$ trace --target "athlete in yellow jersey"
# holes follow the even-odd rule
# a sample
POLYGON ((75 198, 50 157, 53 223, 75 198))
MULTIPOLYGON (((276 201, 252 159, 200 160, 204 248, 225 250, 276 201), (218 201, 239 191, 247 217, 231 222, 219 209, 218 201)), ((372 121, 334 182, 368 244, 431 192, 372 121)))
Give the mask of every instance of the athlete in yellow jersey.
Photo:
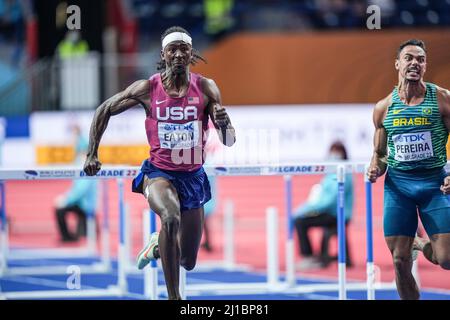
POLYGON ((401 299, 419 299, 420 293, 411 272, 412 264, 412 249, 420 250, 428 260, 448 270, 450 269, 450 202, 447 195, 450 194, 450 179, 443 168, 447 162, 446 147, 450 125, 450 92, 431 83, 424 82, 423 78, 427 65, 425 44, 419 40, 408 40, 400 45, 395 63, 399 80, 398 84, 388 96, 376 104, 373 115, 375 127, 373 158, 367 174, 370 181, 374 182, 386 172, 384 195, 384 233, 386 242, 392 255, 395 269, 397 288, 401 299), (418 213, 429 237, 430 241, 415 237, 418 224, 418 213))

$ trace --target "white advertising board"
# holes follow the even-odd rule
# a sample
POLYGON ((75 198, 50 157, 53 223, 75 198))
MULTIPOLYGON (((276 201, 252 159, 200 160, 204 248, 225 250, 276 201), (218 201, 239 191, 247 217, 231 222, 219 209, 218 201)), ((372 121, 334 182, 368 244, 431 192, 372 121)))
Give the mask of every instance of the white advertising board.
MULTIPOLYGON (((232 148, 219 148, 210 161, 214 163, 229 164, 262 164, 293 163, 301 161, 321 161, 326 160, 329 147, 333 141, 340 140, 346 145, 350 159, 354 161, 368 161, 371 157, 373 141, 372 105, 362 104, 341 104, 335 105, 250 106, 235 106, 227 108, 236 131, 237 141, 232 148)), ((87 137, 94 112, 62 112, 58 113, 40 112, 32 115, 30 121, 31 138, 34 145, 70 145, 73 139, 70 127, 75 123, 79 125, 87 137)), ((145 114, 143 110, 135 108, 119 115, 111 117, 108 127, 101 141, 102 145, 147 145, 144 122, 145 114)))

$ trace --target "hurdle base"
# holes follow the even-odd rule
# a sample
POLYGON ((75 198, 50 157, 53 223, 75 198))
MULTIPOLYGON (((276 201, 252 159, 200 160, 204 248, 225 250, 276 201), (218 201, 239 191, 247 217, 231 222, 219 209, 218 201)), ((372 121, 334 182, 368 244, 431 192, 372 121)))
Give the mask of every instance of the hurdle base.
POLYGON ((47 259, 54 259, 77 258, 96 258, 96 253, 86 248, 53 248, 36 249, 11 249, 8 256, 8 260, 24 260, 47 259))
MULTIPOLYGON (((298 285, 295 287, 291 287, 285 283, 278 283, 275 285, 270 285, 267 283, 222 283, 218 284, 188 284, 186 287, 186 296, 219 295, 240 295, 263 294, 283 293, 286 294, 304 294, 333 291, 338 292, 339 288, 339 283, 316 284, 306 285, 298 285)), ((347 291, 363 291, 367 289, 367 284, 364 282, 358 282, 354 283, 347 283, 346 288, 347 291)), ((391 283, 378 283, 374 286, 376 290, 395 290, 396 288, 395 284, 391 283)), ((158 292, 164 291, 165 287, 163 286, 158 286, 158 292)))
POLYGON ((0 261, 0 277, 6 276, 8 274, 9 268, 7 264, 6 260, 2 260, 4 261, 0 261))
POLYGON ((199 263, 193 270, 189 271, 189 273, 202 272, 208 272, 213 271, 218 269, 232 272, 233 271, 250 272, 254 269, 252 266, 245 264, 234 264, 236 263, 231 264, 223 263, 225 262, 219 260, 217 261, 207 261, 199 263))
POLYGON ((112 292, 116 292, 120 297, 127 295, 128 293, 127 285, 122 284, 118 284, 116 285, 112 285, 108 286, 107 290, 112 292))
POLYGON ((37 290, 32 292, 31 291, 17 292, 4 292, 3 295, 6 299, 12 300, 35 299, 55 299, 74 298, 72 299, 81 298, 119 297, 124 296, 122 292, 116 288, 107 287, 109 289, 89 289, 83 290, 55 290, 41 291, 37 290))
MULTIPOLYGON (((69 265, 63 265, 59 266, 49 266, 27 267, 17 267, 9 268, 3 272, 2 276, 27 275, 58 275, 67 274, 67 272, 69 265)), ((80 266, 80 271, 84 274, 102 274, 111 272, 111 267, 100 262, 101 263, 95 263, 91 265, 80 266)))

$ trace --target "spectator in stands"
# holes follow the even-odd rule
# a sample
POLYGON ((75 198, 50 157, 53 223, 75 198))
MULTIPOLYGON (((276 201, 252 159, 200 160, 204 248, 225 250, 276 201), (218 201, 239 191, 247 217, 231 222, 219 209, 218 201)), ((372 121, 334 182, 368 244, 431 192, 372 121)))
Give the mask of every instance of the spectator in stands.
POLYGON ((234 0, 204 0, 204 5, 205 21, 204 30, 206 34, 210 37, 212 41, 218 40, 229 33, 235 24, 234 18, 232 14, 234 5, 234 0))
MULTIPOLYGON (((97 204, 97 180, 89 179, 74 179, 70 188, 65 194, 58 196, 55 202, 55 212, 61 238, 61 241, 66 242, 78 241, 81 236, 86 236, 87 222, 87 217, 90 215, 95 215, 97 204), (69 213, 74 213, 78 219, 77 228, 76 232, 71 232, 68 227, 67 218, 69 213)), ((82 164, 86 156, 88 145, 88 141, 82 134, 80 127, 75 124, 72 128, 75 139, 74 143, 75 155, 75 164, 79 165, 82 164)))
POLYGON ((66 34, 63 40, 58 44, 57 51, 58 55, 61 59, 65 59, 75 57, 79 57, 84 55, 89 52, 89 47, 87 42, 82 37, 81 33, 77 30, 69 30, 66 34))
MULTIPOLYGON (((317 227, 328 228, 337 226, 337 196, 338 192, 337 183, 337 175, 335 173, 325 175, 319 184, 313 186, 311 190, 307 201, 296 209, 294 213, 294 222, 299 242, 300 252, 302 259, 298 267, 302 270, 323 267, 327 265, 328 261, 324 261, 323 257, 327 257, 329 253, 325 252, 314 255, 311 243, 308 233, 311 227, 317 227)), ((345 214, 346 224, 351 219, 353 211, 353 184, 351 173, 346 175, 345 180, 345 214)), ((329 150, 329 161, 343 161, 348 160, 347 152, 345 147, 342 142, 336 141, 331 146, 329 150)))
POLYGON ((11 66, 18 67, 24 50, 25 32, 23 12, 21 1, 17 0, 0 0, 0 42, 6 41, 11 47, 12 51, 10 61, 11 66))

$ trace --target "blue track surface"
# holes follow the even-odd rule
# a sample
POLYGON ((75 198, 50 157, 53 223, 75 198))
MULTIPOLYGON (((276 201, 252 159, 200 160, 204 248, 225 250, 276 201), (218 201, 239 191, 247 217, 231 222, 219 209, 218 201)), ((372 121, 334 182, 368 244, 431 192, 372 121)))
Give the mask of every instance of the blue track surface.
MULTIPOLYGON (((15 276, 7 275, 0 278, 0 285, 3 293, 42 290, 68 290, 66 285, 69 275, 51 275, 15 276)), ((338 291, 303 293, 277 293, 219 295, 213 294, 187 297, 191 300, 334 300, 338 299, 338 291)), ((187 284, 216 283, 252 283, 265 282, 266 278, 263 274, 236 271, 230 272, 222 270, 215 270, 207 272, 187 272, 187 284)), ((109 274, 81 274, 81 290, 88 289, 104 289, 111 285, 117 284, 117 262, 112 262, 113 271, 109 274)), ((93 259, 46 259, 26 261, 10 261, 8 268, 57 265, 84 265, 97 261, 93 259)), ((142 273, 127 276, 129 294, 122 297, 97 297, 94 299, 122 299, 142 299, 144 290, 142 273)), ((421 298, 425 300, 450 300, 450 291, 443 291, 422 289, 421 298)), ((376 290, 376 300, 398 300, 399 296, 395 290, 376 290)), ((336 283, 328 280, 308 278, 297 278, 297 285, 307 285, 323 283, 336 283)), ((366 290, 359 291, 347 291, 347 299, 366 300, 366 290)), ((164 285, 163 275, 160 270, 158 277, 160 285, 164 285)), ((165 299, 166 295, 161 295, 160 299, 165 299)), ((76 298, 81 300, 90 298, 76 298)))

